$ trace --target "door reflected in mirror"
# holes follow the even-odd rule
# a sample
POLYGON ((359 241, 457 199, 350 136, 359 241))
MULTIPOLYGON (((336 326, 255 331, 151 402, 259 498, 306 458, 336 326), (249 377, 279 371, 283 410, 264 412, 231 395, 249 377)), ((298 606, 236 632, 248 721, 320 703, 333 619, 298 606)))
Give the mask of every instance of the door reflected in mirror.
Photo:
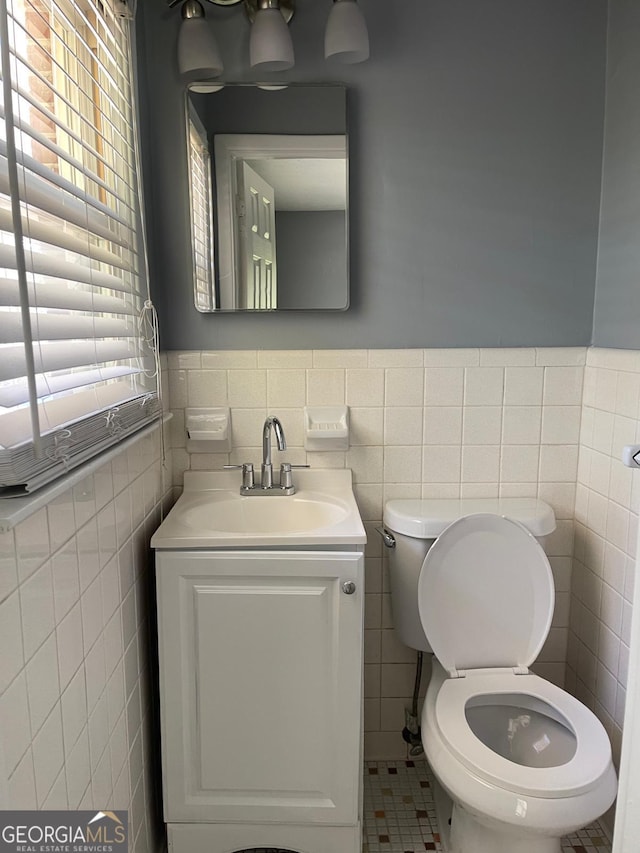
POLYGON ((196 307, 202 311, 343 310, 349 305, 348 249, 348 170, 346 124, 346 94, 343 86, 292 86, 276 91, 265 91, 256 86, 228 85, 218 92, 205 95, 188 92, 187 107, 194 289, 196 307))

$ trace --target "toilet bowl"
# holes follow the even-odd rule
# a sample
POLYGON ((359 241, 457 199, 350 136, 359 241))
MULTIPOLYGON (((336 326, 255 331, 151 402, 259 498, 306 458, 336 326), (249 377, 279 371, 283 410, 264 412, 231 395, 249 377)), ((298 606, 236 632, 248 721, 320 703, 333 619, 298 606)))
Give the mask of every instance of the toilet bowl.
POLYGON ((395 541, 390 564, 394 624, 406 638, 407 589, 394 601, 400 574, 400 586, 410 578, 415 598, 409 636, 424 650, 432 650, 435 658, 421 718, 421 733, 427 759, 439 784, 436 799, 442 839, 450 853, 561 853, 561 837, 588 824, 605 812, 614 801, 617 785, 609 741, 602 724, 588 708, 560 688, 528 671, 546 639, 553 613, 554 587, 549 561, 531 529, 541 538, 553 529, 554 520, 549 507, 540 502, 509 506, 510 517, 505 517, 503 504, 484 502, 482 512, 464 515, 464 501, 440 502, 437 523, 425 521, 426 502, 391 501, 385 512, 385 528, 395 541), (397 566, 402 559, 412 565, 397 566), (424 636, 415 629, 418 621, 424 636), (455 511, 462 517, 449 519, 455 511), (519 516, 527 526, 513 518, 519 516))

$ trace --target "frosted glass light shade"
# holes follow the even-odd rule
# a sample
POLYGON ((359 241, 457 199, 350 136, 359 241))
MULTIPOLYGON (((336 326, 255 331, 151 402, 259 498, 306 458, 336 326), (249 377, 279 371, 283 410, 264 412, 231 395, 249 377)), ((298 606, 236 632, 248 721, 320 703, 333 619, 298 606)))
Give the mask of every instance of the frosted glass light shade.
POLYGON ((193 78, 206 79, 218 77, 223 71, 223 64, 214 34, 204 17, 191 17, 184 19, 179 32, 177 53, 180 74, 193 78))
POLYGON ((197 80, 188 84, 187 89, 195 93, 214 93, 220 91, 225 88, 225 84, 222 82, 217 82, 213 80, 197 80))
POLYGON ((258 11, 251 29, 250 42, 250 63, 252 67, 262 71, 282 71, 294 66, 294 51, 289 29, 279 9, 275 8, 266 8, 258 11))
POLYGON ((369 58, 369 38, 365 19, 355 0, 339 0, 332 5, 325 32, 325 58, 331 58, 344 63, 353 64, 365 61, 369 58))

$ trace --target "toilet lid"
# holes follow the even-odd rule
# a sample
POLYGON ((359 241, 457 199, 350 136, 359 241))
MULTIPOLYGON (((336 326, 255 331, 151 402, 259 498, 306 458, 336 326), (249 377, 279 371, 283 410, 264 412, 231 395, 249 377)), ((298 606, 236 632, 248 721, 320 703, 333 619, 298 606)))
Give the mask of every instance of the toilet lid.
POLYGON ((476 514, 459 519, 446 528, 430 549, 423 563, 418 583, 418 606, 424 632, 437 658, 447 671, 502 667, 528 667, 536 658, 548 634, 554 608, 554 586, 550 565, 543 550, 534 537, 518 522, 492 514, 476 514))

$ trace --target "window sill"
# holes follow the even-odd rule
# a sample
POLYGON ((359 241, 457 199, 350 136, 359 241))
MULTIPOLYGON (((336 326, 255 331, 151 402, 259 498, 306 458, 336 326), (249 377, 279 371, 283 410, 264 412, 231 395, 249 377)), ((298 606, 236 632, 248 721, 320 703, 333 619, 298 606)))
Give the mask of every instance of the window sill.
POLYGON ((169 413, 165 413, 161 419, 147 426, 65 475, 31 495, 21 497, 0 499, 0 534, 9 532, 17 525, 107 463, 124 451, 165 424, 173 416, 169 413))

